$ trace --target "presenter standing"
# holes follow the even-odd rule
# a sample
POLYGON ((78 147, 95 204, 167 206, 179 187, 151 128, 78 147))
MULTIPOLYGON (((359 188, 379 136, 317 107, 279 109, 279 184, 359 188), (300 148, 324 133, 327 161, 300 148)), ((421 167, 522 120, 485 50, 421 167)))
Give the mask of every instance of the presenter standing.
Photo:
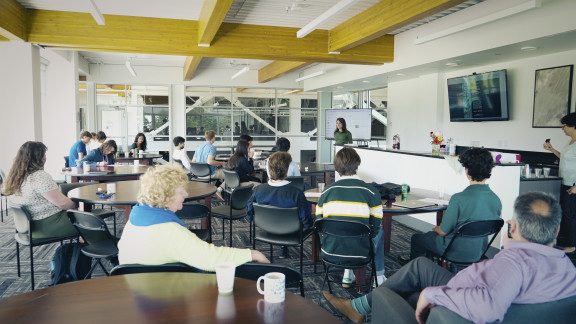
POLYGON ((335 131, 334 130, 334 135, 335 145, 339 145, 350 144, 354 141, 353 140, 351 132, 347 130, 346 126, 346 122, 344 118, 337 118, 336 125, 337 127, 335 131))
POLYGON ((564 133, 571 138, 570 142, 560 151, 556 150, 548 140, 543 144, 543 148, 552 152, 560 159, 559 170, 559 176, 562 177, 562 183, 560 195, 560 202, 562 209, 562 216, 560 228, 559 240, 558 244, 565 247, 566 253, 572 253, 576 251, 576 143, 576 113, 571 113, 561 118, 561 122, 564 133))

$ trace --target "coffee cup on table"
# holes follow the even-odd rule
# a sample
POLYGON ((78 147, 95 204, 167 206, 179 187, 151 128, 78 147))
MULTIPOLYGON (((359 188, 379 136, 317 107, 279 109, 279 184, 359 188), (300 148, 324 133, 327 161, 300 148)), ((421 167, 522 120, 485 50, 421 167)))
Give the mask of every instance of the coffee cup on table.
POLYGON ((540 168, 535 168, 535 177, 541 177, 542 173, 542 169, 540 168))
POLYGON ((138 167, 140 165, 140 161, 138 160, 134 160, 133 162, 135 167, 138 167))
POLYGON ((318 190, 319 192, 323 192, 325 188, 325 183, 319 182, 317 184, 318 190))
POLYGON ((220 294, 228 294, 232 293, 233 289, 235 272, 236 265, 232 262, 222 262, 215 265, 218 289, 220 294))
POLYGON ((550 175, 550 171, 552 170, 548 167, 544 167, 546 168, 543 168, 543 173, 544 177, 549 177, 550 175))
POLYGON ((257 281, 257 289, 260 294, 264 295, 264 301, 271 303, 277 303, 285 301, 285 275, 279 272, 272 272, 260 277, 257 281), (264 289, 261 288, 262 282, 264 283, 264 289))

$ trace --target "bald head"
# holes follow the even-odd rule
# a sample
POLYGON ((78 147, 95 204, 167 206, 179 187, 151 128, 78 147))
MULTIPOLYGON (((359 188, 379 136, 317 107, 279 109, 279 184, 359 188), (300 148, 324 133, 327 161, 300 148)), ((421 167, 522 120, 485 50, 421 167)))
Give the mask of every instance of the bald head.
POLYGON ((516 221, 518 226, 519 234, 526 240, 530 242, 546 245, 553 243, 556 237, 557 231, 560 225, 561 215, 561 210, 557 201, 551 196, 542 192, 532 192, 521 195, 516 199, 514 207, 516 221))

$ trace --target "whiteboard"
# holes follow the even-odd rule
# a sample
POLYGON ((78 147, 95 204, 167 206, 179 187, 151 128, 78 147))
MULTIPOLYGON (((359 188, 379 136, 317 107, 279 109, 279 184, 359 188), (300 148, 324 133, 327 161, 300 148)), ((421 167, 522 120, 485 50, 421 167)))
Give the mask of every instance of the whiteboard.
POLYGON ((326 139, 334 139, 334 132, 336 129, 336 122, 337 118, 344 118, 347 126, 347 130, 351 132, 354 141, 361 140, 371 140, 371 126, 372 118, 371 109, 367 108, 368 109, 326 109, 326 119, 325 136, 326 139))

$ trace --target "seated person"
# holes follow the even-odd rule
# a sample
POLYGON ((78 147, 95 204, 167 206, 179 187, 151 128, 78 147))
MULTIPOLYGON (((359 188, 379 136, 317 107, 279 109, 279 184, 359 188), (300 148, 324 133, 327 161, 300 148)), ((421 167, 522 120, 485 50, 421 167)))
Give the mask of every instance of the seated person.
POLYGON ((102 131, 98 131, 97 133, 91 133, 92 135, 92 139, 89 144, 89 151, 96 149, 100 147, 102 143, 104 143, 107 138, 106 134, 102 131))
POLYGON ((188 173, 190 173, 190 160, 187 153, 184 149, 185 144, 185 140, 184 138, 180 136, 176 136, 173 140, 173 145, 174 143, 175 148, 173 152, 173 159, 176 160, 180 161, 188 173))
MULTIPOLYGON (((316 209, 316 218, 324 217, 359 222, 370 226, 373 237, 377 279, 379 284, 385 281, 384 254, 384 233, 381 229, 381 223, 383 215, 381 196, 377 189, 361 180, 356 174, 361 161, 360 157, 353 148, 342 148, 335 156, 334 165, 341 178, 326 188, 319 199, 316 209)), ((321 244, 323 249, 327 251, 334 251, 337 244, 332 238, 322 238, 321 244)), ((347 287, 356 279, 352 270, 346 268, 343 278, 343 286, 347 287)))
POLYGON ((188 182, 187 174, 180 166, 172 165, 163 165, 149 169, 140 179, 141 184, 138 200, 139 204, 134 207, 118 244, 120 264, 133 264, 156 265, 181 262, 204 271, 215 271, 215 265, 220 262, 229 261, 239 265, 252 261, 269 263, 268 259, 261 253, 255 250, 224 247, 218 247, 203 241, 185 227, 184 223, 176 216, 175 212, 183 208, 183 202, 188 195, 185 187, 188 182))
POLYGON ((214 131, 210 130, 205 132, 205 136, 206 142, 197 148, 193 157, 192 162, 208 163, 211 171, 211 178, 216 180, 224 181, 224 174, 222 169, 217 167, 225 166, 228 162, 218 161, 215 159, 216 155, 216 147, 213 145, 216 140, 216 136, 214 131))
MULTIPOLYGON (((290 148, 290 142, 287 138, 283 137, 280 137, 276 142, 275 151, 278 152, 289 152, 290 148)), ((287 177, 297 176, 301 176, 301 174, 297 163, 293 161, 290 164, 288 171, 287 177)), ((270 174, 269 170, 268 165, 266 165, 267 173, 270 174)))
POLYGON ((252 175, 254 172, 253 160, 252 157, 249 157, 249 142, 243 140, 239 140, 234 153, 231 157, 228 162, 228 168, 234 171, 238 174, 241 185, 247 185, 251 183, 256 186, 260 184, 260 180, 252 175))
POLYGON ((130 151, 130 156, 134 156, 135 149, 139 149, 139 153, 142 152, 146 151, 147 146, 147 142, 146 137, 143 133, 138 133, 135 138, 134 141, 131 146, 130 151))
POLYGON ((3 194, 8 195, 11 203, 23 205, 28 209, 34 222, 33 233, 34 239, 74 235, 77 233, 66 213, 67 209, 75 208, 76 204, 69 198, 62 194, 56 183, 44 169, 46 158, 47 147, 43 143, 29 141, 22 145, 4 182, 3 194))
MULTIPOLYGON (((442 255, 453 236, 458 226, 468 221, 485 220, 494 220, 500 217, 502 206, 500 199, 489 187, 485 182, 491 175, 491 171, 494 165, 491 153, 483 148, 470 148, 459 156, 459 162, 464 166, 466 175, 470 184, 465 190, 452 196, 439 226, 434 227, 432 231, 422 234, 414 234, 411 239, 411 259, 421 256, 426 256, 426 251, 430 251, 438 255, 442 255)), ((488 243, 488 238, 467 238, 457 240, 450 250, 451 259, 466 261, 477 261, 488 243)))
POLYGON ((115 140, 109 140, 104 143, 97 149, 92 150, 85 158, 80 161, 80 163, 87 162, 91 165, 102 166, 113 165, 115 162, 114 156, 114 152, 117 150, 117 146, 115 140))
POLYGON ((87 131, 83 131, 80 135, 80 140, 76 141, 71 148, 69 154, 69 167, 77 167, 76 161, 84 158, 87 154, 86 144, 88 144, 92 137, 91 133, 87 131))
MULTIPOLYGON (((269 163, 270 171, 270 178, 267 183, 254 188, 254 192, 252 197, 248 202, 248 218, 251 222, 253 215, 253 203, 275 206, 285 208, 298 207, 300 218, 304 229, 312 228, 314 220, 311 215, 311 206, 308 202, 303 192, 285 180, 291 160, 290 154, 285 152, 278 152, 271 155, 269 163)), ((283 246, 280 258, 284 258, 288 257, 287 247, 283 246)))
MULTIPOLYGON (((503 234, 504 248, 492 259, 483 261, 472 265, 455 275, 425 258, 418 258, 413 260, 388 279, 379 289, 385 287, 402 296, 410 296, 414 293, 420 295, 414 312, 419 323, 424 323, 431 308, 435 306, 442 306, 475 323, 489 323, 501 321, 511 304, 535 304, 559 300, 576 295, 576 269, 571 261, 562 250, 554 249, 554 243, 560 226, 561 212, 558 202, 550 195, 540 192, 530 192, 517 197, 514 206, 514 218, 509 221, 511 238, 503 234)), ((361 323, 366 315, 376 306, 371 294, 351 300, 336 299, 327 292, 323 292, 329 303, 355 323, 361 323)), ((400 306, 395 304, 395 308, 387 307, 382 311, 399 321, 402 315, 397 313, 400 306)), ((371 318, 375 323, 387 320, 371 318)))

